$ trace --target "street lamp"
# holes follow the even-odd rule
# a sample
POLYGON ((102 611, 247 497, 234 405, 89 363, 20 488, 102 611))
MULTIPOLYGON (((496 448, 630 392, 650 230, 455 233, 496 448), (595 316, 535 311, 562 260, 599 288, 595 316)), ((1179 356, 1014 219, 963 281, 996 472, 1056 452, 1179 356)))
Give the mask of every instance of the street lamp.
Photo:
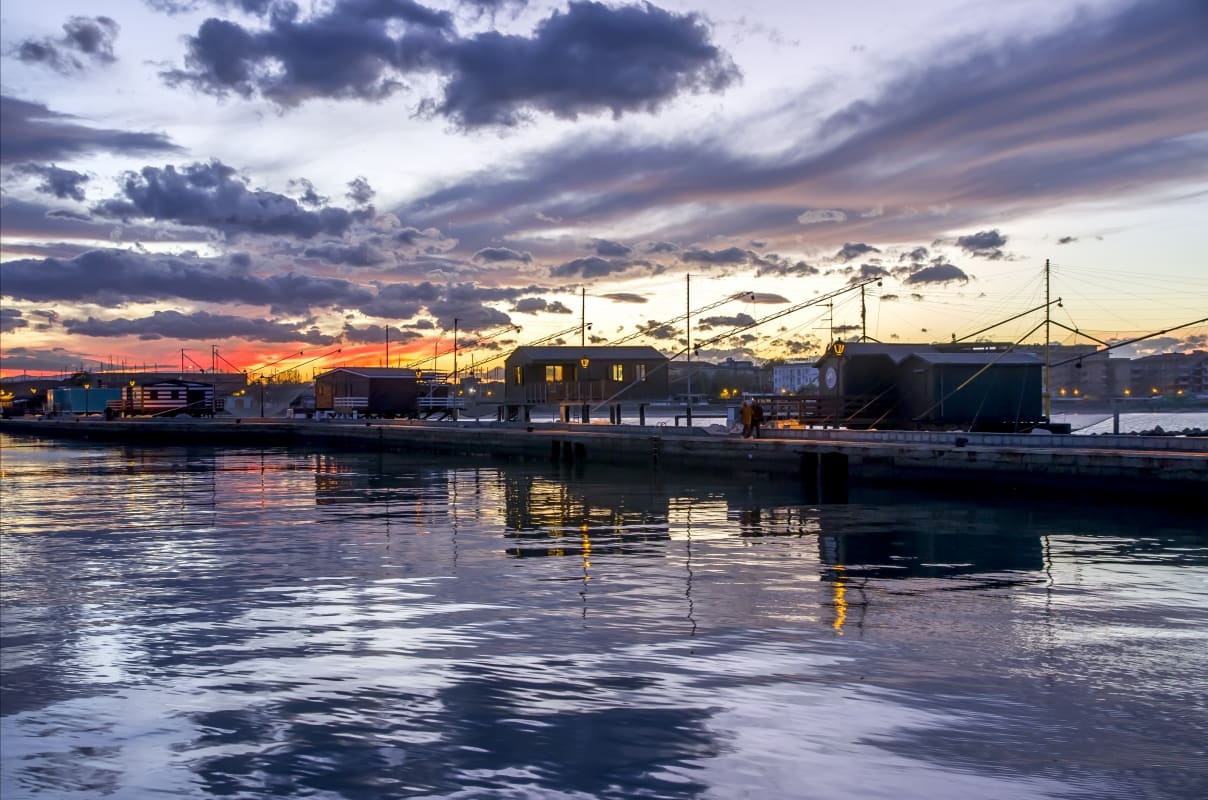
POLYGON ((89 413, 89 395, 90 383, 86 382, 82 384, 85 391, 84 396, 84 414, 86 417, 89 413))

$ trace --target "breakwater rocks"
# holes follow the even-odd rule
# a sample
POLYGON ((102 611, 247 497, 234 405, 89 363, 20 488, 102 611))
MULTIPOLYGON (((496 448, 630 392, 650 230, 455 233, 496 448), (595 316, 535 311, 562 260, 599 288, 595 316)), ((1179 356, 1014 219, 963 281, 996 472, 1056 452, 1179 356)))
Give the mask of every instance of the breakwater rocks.
POLYGON ((938 492, 985 493, 997 496, 1058 496, 1085 503, 1087 496, 1200 503, 1208 488, 1208 439, 1166 436, 1090 436, 823 430, 765 430, 762 439, 747 439, 703 428, 553 423, 548 424, 381 421, 318 422, 269 419, 146 419, 118 420, 57 418, 0 421, 0 432, 51 439, 70 438, 164 446, 214 445, 244 447, 285 446, 364 449, 441 454, 485 459, 502 458, 544 461, 577 468, 600 464, 801 480, 807 498, 842 501, 849 484, 861 483, 919 487, 938 492))

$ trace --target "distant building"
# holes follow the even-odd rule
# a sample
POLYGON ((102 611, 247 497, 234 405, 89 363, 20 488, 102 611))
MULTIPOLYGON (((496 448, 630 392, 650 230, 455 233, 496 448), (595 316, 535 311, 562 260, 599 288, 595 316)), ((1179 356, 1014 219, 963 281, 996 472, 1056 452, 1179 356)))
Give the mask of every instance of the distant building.
POLYGON ((1160 354, 1133 359, 1130 363, 1129 392, 1133 397, 1151 396, 1160 397, 1182 396, 1193 397, 1208 392, 1208 352, 1195 351, 1189 354, 1177 353, 1160 354))
POLYGON ((794 362, 773 367, 773 392, 778 395, 793 394, 816 394, 819 387, 819 370, 813 362, 794 362))

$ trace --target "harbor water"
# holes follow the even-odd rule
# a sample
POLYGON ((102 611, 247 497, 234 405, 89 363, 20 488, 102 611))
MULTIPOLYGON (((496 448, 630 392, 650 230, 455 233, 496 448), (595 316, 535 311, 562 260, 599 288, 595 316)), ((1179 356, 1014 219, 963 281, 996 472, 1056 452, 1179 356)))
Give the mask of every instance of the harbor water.
POLYGON ((1200 798, 1208 796, 1208 512, 1119 504, 1094 494, 1044 501, 852 489, 845 504, 808 504, 795 483, 676 472, 310 450, 135 447, 0 436, 0 668, 0 798, 25 798, 860 798, 1200 798))

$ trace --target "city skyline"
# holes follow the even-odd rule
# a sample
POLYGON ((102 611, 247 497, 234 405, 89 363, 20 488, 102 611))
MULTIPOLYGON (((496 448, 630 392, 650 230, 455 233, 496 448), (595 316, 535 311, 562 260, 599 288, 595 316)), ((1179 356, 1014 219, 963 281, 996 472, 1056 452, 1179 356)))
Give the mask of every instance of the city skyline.
MULTIPOLYGON (((879 0, 841 9, 812 4, 681 2, 645 3, 347 0, 295 5, 277 0, 120 0, 36 3, 13 0, 2 8, 0 375, 60 373, 66 365, 176 363, 184 349, 208 367, 211 346, 232 366, 252 371, 296 353, 333 354, 317 365, 384 363, 408 362, 457 346, 478 361, 534 341, 650 344, 671 355, 690 350, 682 316, 692 308, 691 345, 717 340, 692 358, 793 359, 818 354, 832 336, 868 335, 884 341, 945 341, 1020 316, 987 334, 994 339, 1035 341, 1049 271, 1060 342, 1118 341, 1196 321, 1208 306, 1202 222, 1208 211, 1208 8, 1194 1, 982 4, 944 0, 908 7, 879 0), (750 324, 830 293, 836 298, 756 326, 750 324)), ((1128 348, 1124 355, 1208 349, 1208 326, 1202 322, 1128 348)))

